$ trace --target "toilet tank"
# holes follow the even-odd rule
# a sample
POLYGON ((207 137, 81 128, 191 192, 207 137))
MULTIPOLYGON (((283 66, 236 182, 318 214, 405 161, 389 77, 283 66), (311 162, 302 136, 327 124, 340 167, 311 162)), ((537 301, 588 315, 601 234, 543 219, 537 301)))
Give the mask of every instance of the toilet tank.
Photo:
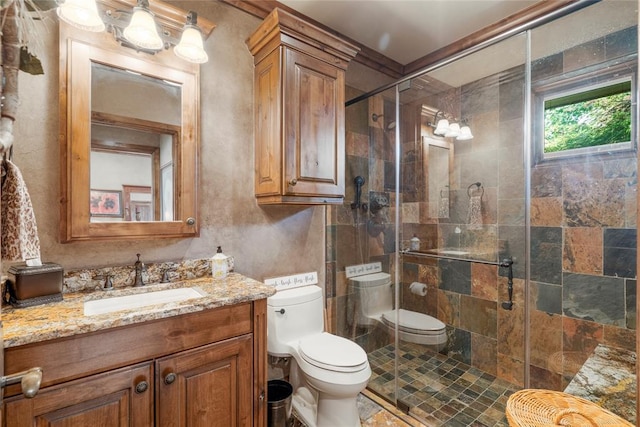
POLYGON ((268 352, 275 356, 289 356, 290 343, 296 344, 298 340, 309 335, 324 332, 324 307, 321 288, 313 285, 277 291, 273 296, 267 298, 267 338, 268 352))
POLYGON ((350 281, 354 298, 355 309, 356 313, 356 321, 358 325, 375 325, 383 313, 393 309, 393 287, 388 273, 380 272, 360 276, 352 277, 350 281))

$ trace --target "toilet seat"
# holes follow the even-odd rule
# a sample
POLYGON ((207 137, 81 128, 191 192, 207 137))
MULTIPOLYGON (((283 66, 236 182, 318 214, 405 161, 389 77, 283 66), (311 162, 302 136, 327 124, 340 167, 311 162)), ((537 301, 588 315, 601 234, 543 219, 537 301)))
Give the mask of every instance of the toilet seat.
MULTIPOLYGON (((424 314, 402 309, 400 309, 398 314, 399 316, 399 322, 398 329, 401 331, 419 335, 439 335, 444 333, 446 326, 443 322, 431 316, 424 314)), ((388 326, 394 328, 396 324, 396 314, 397 310, 390 310, 382 314, 381 317, 382 322, 388 326)))
POLYGON ((359 346, 350 340, 324 332, 319 334, 309 336, 300 340, 298 347, 300 356, 308 363, 322 369, 339 372, 356 372, 367 368, 368 364, 366 352, 359 346))

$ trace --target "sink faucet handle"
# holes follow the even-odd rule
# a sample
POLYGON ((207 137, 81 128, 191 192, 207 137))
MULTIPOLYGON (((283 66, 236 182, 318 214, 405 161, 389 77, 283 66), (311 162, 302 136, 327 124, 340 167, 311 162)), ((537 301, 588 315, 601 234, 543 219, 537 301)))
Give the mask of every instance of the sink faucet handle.
POLYGON ((161 280, 161 283, 168 283, 170 282, 169 273, 169 269, 165 269, 163 272, 161 280))
POLYGON ((108 290, 113 288, 112 277, 112 275, 106 275, 105 282, 103 288, 103 289, 108 290))

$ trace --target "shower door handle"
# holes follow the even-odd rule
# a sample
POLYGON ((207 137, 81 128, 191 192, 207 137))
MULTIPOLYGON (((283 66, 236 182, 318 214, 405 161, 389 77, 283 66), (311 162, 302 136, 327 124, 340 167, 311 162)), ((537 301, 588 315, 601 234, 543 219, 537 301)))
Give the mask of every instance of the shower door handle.
POLYGON ((512 269, 513 261, 511 258, 508 258, 503 260, 500 266, 508 268, 508 301, 502 302, 501 307, 506 310, 512 310, 514 305, 513 298, 513 267, 512 269))

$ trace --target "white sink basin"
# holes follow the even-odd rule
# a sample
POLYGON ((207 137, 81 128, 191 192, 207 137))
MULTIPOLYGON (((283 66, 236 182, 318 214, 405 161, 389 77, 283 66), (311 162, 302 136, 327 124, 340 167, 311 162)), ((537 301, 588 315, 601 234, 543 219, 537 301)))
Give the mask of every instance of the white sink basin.
POLYGON ((184 301, 189 299, 200 298, 207 295, 205 292, 195 287, 191 288, 179 288, 155 291, 117 297, 106 298, 88 301, 84 302, 84 315, 88 316, 101 314, 124 310, 128 310, 153 305, 184 301))

